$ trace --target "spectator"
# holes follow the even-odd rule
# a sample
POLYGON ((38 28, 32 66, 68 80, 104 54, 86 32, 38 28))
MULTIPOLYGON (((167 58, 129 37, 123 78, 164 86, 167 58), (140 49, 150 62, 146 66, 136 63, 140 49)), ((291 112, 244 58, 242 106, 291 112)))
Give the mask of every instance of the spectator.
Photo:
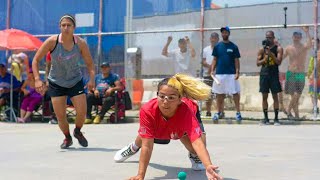
POLYGON ((12 76, 13 83, 12 85, 13 91, 13 108, 16 110, 18 110, 18 100, 21 83, 17 80, 15 76, 14 75, 13 77, 9 72, 8 74, 5 64, 0 63, 0 107, 4 106, 5 105, 9 105, 10 101, 10 94, 11 76, 12 76))
POLYGON ((123 89, 119 80, 119 76, 115 73, 111 73, 111 68, 109 63, 105 62, 103 62, 100 67, 101 67, 101 74, 97 74, 95 78, 95 81, 96 87, 94 91, 89 91, 87 97, 87 116, 85 122, 87 124, 92 123, 92 117, 91 113, 93 104, 94 105, 102 105, 101 111, 96 116, 93 121, 94 124, 99 124, 103 118, 105 114, 115 103, 115 91, 119 91, 123 89))
POLYGON ((23 123, 30 122, 32 113, 35 109, 37 105, 41 103, 43 97, 42 96, 42 95, 35 91, 35 82, 33 73, 31 69, 28 75, 28 77, 24 82, 21 88, 22 93, 23 91, 24 97, 21 105, 20 112, 20 118, 18 118, 18 122, 23 123))
POLYGON ((223 40, 221 41, 214 47, 212 55, 215 56, 212 63, 211 72, 215 72, 215 77, 219 83, 213 83, 212 90, 217 96, 217 104, 218 112, 213 115, 213 121, 216 122, 223 116, 224 108, 224 99, 226 94, 233 94, 233 99, 235 103, 236 113, 236 118, 237 122, 241 122, 242 118, 240 111, 240 85, 238 80, 239 76, 240 68, 240 60, 239 62, 240 55, 239 50, 236 44, 235 44, 229 40, 230 32, 229 27, 223 27, 220 29, 223 40))
MULTIPOLYGON (((319 74, 320 68, 320 54, 319 49, 320 47, 319 40, 317 37, 317 66, 316 71, 315 71, 314 66, 314 57, 310 57, 310 59, 309 63, 307 76, 309 80, 309 93, 311 96, 311 98, 313 106, 314 108, 316 105, 316 104, 314 96, 316 96, 319 101, 320 99, 320 78, 319 74), (317 76, 316 74, 317 80, 317 92, 315 93, 314 85, 315 77, 314 72, 316 72, 317 72, 317 76)), ((317 106, 316 112, 319 113, 319 109, 317 106)), ((313 42, 314 44, 314 39, 313 42)))
POLYGON ((24 60, 16 55, 17 54, 14 54, 10 56, 8 61, 11 65, 11 71, 14 76, 15 76, 18 81, 22 82, 23 65, 23 62, 24 60))
POLYGON ((293 110, 295 114, 295 118, 300 119, 298 106, 299 104, 299 100, 305 85, 305 66, 307 58, 307 51, 312 47, 311 37, 309 33, 309 27, 303 27, 303 31, 305 32, 307 39, 306 43, 301 43, 302 33, 297 31, 293 33, 292 39, 294 44, 289 45, 285 48, 283 60, 284 59, 289 56, 289 65, 286 74, 285 93, 291 95, 291 99, 286 111, 288 118, 292 118, 291 110, 293 110))
MULTIPOLYGON (((204 82, 209 86, 212 87, 213 80, 210 73, 210 69, 212 62, 213 58, 212 54, 214 46, 219 42, 219 37, 218 33, 214 32, 210 34, 210 42, 211 44, 203 49, 203 55, 202 59, 203 73, 204 82)), ((210 97, 206 102, 206 116, 212 117, 211 116, 212 97, 211 95, 210 97)))
MULTIPOLYGON (((51 112, 51 118, 48 123, 51 124, 58 124, 57 118, 54 112, 53 106, 51 100, 51 99, 47 92, 46 92, 44 97, 50 101, 49 104, 49 108, 51 112)), ((45 75, 46 82, 45 84, 47 88, 49 87, 49 83, 48 78, 51 66, 51 55, 49 51, 46 56, 46 60, 45 75)))
POLYGON ((28 72, 29 72, 31 68, 30 65, 29 59, 27 55, 24 53, 20 51, 15 51, 13 55, 14 58, 19 59, 20 64, 21 72, 21 81, 25 80, 26 79, 27 79, 28 72))
POLYGON ((190 41, 188 36, 185 37, 178 40, 178 44, 179 48, 171 51, 168 51, 168 48, 172 40, 172 36, 169 36, 165 45, 162 51, 162 55, 163 55, 167 57, 172 57, 174 61, 174 65, 175 73, 180 73, 193 74, 189 69, 190 60, 192 59, 195 60, 195 56, 196 54, 194 49, 190 41))
POLYGON ((263 119, 262 124, 269 124, 268 111, 268 100, 267 102, 269 90, 271 90, 272 95, 274 102, 274 113, 275 111, 274 125, 280 125, 278 118, 279 108, 279 103, 278 94, 282 91, 280 82, 279 77, 279 66, 282 62, 283 50, 281 46, 274 43, 275 36, 273 31, 266 31, 266 40, 263 41, 263 47, 259 49, 258 53, 257 62, 257 66, 261 66, 260 77, 260 85, 259 83, 260 90, 259 90, 262 94, 263 99, 262 104, 264 116, 264 121, 263 119))

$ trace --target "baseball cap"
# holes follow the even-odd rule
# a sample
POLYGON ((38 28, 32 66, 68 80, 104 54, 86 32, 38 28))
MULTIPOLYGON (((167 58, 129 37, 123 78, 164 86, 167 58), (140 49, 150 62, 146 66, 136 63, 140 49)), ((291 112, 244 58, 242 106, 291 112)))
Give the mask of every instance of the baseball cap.
POLYGON ((110 67, 110 64, 106 62, 102 62, 100 66, 101 67, 105 66, 106 67, 110 67))
POLYGON ((223 27, 221 27, 220 32, 224 31, 224 30, 230 33, 230 28, 227 26, 223 27))
POLYGON ((4 63, 0 63, 0 67, 3 68, 7 67, 6 66, 4 63))
POLYGON ((302 33, 298 31, 294 31, 296 32, 293 32, 293 36, 302 36, 302 33))

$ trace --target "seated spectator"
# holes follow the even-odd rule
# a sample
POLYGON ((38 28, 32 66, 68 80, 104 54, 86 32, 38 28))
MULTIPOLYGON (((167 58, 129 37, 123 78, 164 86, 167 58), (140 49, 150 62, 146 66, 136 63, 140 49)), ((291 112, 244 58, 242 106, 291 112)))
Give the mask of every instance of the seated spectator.
POLYGON ((87 117, 85 121, 86 124, 92 123, 92 117, 91 113, 93 104, 94 105, 102 105, 101 111, 96 116, 93 121, 94 124, 99 124, 103 118, 105 114, 115 103, 115 96, 114 92, 122 89, 121 84, 119 80, 119 76, 115 73, 111 73, 111 68, 109 63, 105 62, 104 61, 101 65, 101 74, 97 74, 95 78, 95 81, 96 87, 94 91, 88 92, 87 97, 87 117))
POLYGON ((24 97, 21 105, 20 112, 20 118, 18 118, 18 122, 23 123, 30 122, 31 120, 30 118, 37 105, 41 103, 43 96, 37 92, 36 93, 35 86, 35 82, 33 73, 31 69, 30 70, 29 74, 28 72, 28 77, 24 82, 21 88, 22 93, 23 91, 24 97))
MULTIPOLYGON (((10 92, 11 78, 11 74, 7 72, 7 70, 5 64, 0 63, 0 108, 5 105, 9 105, 10 103, 10 92)), ((12 78, 13 86, 13 108, 17 110, 18 108, 18 100, 21 83, 13 76, 12 78)))
POLYGON ((23 65, 23 61, 24 61, 21 57, 16 55, 17 54, 13 54, 12 57, 11 55, 8 61, 11 65, 11 70, 12 74, 16 77, 18 81, 22 82, 23 65))

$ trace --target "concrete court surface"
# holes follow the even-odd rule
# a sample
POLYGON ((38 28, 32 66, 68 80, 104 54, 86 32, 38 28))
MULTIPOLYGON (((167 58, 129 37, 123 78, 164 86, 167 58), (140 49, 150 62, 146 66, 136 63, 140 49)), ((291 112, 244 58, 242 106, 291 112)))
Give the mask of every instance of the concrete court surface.
MULTIPOLYGON (((114 163, 113 158, 115 152, 133 140, 137 134, 138 123, 118 124, 85 125, 83 130, 89 142, 89 148, 81 148, 75 138, 72 148, 68 150, 61 150, 59 146, 63 139, 57 125, 53 125, 41 123, 20 124, 10 123, 0 123, 0 139, 1 143, 0 154, 0 180, 7 180, 53 180, 57 179, 62 180, 66 179, 71 180, 122 180, 137 174, 139 154, 137 154, 124 163, 114 163)), ((209 152, 213 160, 220 168, 220 173, 227 180, 320 180, 320 126, 316 125, 263 126, 255 125, 223 125, 205 124, 207 135, 209 152)), ((170 145, 155 145, 150 165, 147 172, 146 178, 151 180, 176 179, 178 171, 187 171, 187 180, 198 180, 207 179, 204 172, 195 172, 190 169, 190 164, 186 151, 180 141, 171 141, 170 145)), ((70 127, 74 127, 73 123, 70 127)))

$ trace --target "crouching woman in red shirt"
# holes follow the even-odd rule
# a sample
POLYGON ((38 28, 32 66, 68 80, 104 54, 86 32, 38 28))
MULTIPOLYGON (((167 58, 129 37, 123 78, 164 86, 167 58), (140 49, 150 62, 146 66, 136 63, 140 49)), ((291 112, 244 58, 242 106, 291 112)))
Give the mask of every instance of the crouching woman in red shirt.
POLYGON ((138 175, 130 178, 130 180, 143 180, 151 157, 154 143, 162 143, 172 139, 179 139, 184 145, 189 152, 189 157, 193 165, 194 164, 202 164, 206 170, 206 174, 209 180, 219 180, 223 178, 216 173, 217 166, 213 166, 204 142, 201 138, 202 132, 201 128, 196 116, 197 106, 192 100, 183 97, 188 97, 195 100, 206 100, 211 94, 211 88, 202 82, 190 76, 182 74, 176 74, 175 76, 162 80, 158 85, 158 89, 157 98, 152 99, 140 109, 140 127, 135 142, 129 145, 117 152, 114 158, 116 162, 122 162, 137 152, 141 147, 138 175))

